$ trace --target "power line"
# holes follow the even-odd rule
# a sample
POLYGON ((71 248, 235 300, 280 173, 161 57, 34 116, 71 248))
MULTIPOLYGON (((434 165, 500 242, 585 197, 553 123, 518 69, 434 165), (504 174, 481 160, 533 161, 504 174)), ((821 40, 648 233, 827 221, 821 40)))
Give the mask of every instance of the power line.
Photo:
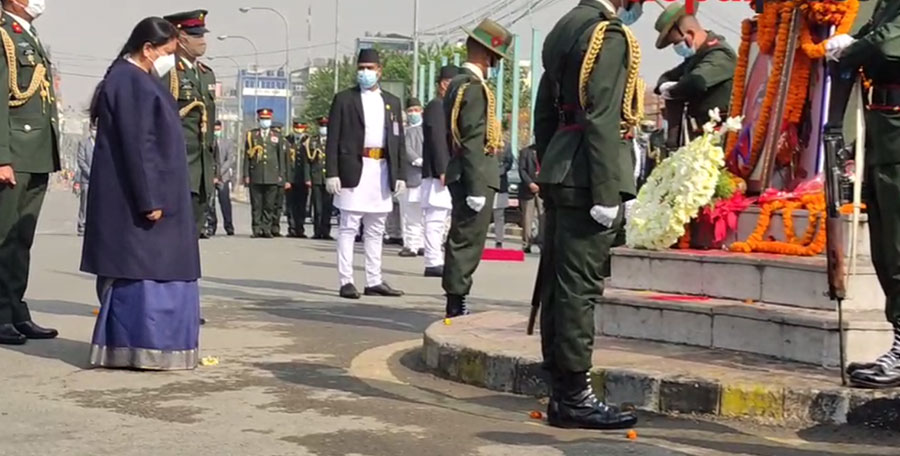
MULTIPOLYGON (((315 44, 306 46, 294 47, 287 50, 289 52, 293 52, 312 49, 334 45, 334 41, 331 42, 315 44)), ((214 59, 228 57, 234 58, 239 57, 252 57, 258 54, 254 53, 246 53, 244 54, 226 54, 213 56, 209 56, 214 59)), ((259 52, 258 55, 284 54, 285 49, 259 52)))

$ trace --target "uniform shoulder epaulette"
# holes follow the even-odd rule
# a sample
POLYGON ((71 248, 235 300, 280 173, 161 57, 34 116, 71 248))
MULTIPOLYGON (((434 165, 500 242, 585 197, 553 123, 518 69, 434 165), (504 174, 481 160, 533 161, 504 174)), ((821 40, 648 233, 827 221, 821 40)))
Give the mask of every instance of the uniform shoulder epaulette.
POLYGON ((201 62, 198 61, 197 64, 200 71, 204 73, 213 71, 212 70, 212 69, 205 64, 201 62))
POLYGON ((630 128, 634 127, 642 120, 643 110, 644 83, 639 76, 641 53, 640 46, 632 31, 617 18, 599 22, 595 25, 584 57, 579 75, 579 105, 585 110, 589 109, 588 93, 590 79, 608 33, 617 33, 622 35, 626 40, 627 66, 627 75, 624 99, 622 105, 623 124, 630 128))

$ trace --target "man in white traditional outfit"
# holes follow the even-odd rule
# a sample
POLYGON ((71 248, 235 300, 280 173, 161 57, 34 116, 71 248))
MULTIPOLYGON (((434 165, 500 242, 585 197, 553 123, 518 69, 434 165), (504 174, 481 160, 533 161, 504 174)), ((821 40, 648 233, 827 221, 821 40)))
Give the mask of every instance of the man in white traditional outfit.
POLYGON ((402 296, 403 292, 391 288, 382 278, 382 252, 386 218, 393 208, 392 195, 405 191, 404 168, 400 155, 404 150, 404 133, 402 119, 402 105, 397 97, 380 89, 379 82, 382 69, 378 52, 372 49, 360 50, 358 61, 357 86, 338 93, 333 100, 329 117, 329 140, 326 146, 326 188, 335 198, 334 204, 340 211, 340 223, 338 231, 338 268, 340 283, 340 297, 348 299, 359 299, 360 295, 354 284, 353 271, 354 241, 362 223, 365 253, 366 286, 363 293, 368 296, 402 296))
POLYGON ((445 184, 446 167, 450 159, 447 126, 442 100, 452 79, 460 73, 457 66, 444 66, 440 71, 438 86, 438 95, 426 106, 423 117, 423 133, 424 137, 423 150, 422 183, 420 193, 420 202, 424 212, 425 226, 425 277, 443 277, 444 257, 442 248, 452 205, 452 198, 445 184))

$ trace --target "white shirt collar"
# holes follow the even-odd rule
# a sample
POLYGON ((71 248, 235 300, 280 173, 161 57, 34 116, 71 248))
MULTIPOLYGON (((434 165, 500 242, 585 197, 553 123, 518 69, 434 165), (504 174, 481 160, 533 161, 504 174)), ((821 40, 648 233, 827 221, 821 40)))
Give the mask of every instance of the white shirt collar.
POLYGON ((617 8, 616 8, 607 0, 597 0, 600 4, 606 8, 611 14, 615 16, 617 13, 617 8))
POLYGON ((23 18, 12 13, 8 11, 5 12, 20 24, 20 26, 33 37, 32 30, 32 24, 23 18))
POLYGON ((380 87, 380 86, 374 90, 369 90, 360 88, 360 89, 362 96, 368 96, 381 95, 382 91, 380 87))
POLYGON ((132 55, 127 55, 124 59, 128 62, 138 67, 143 71, 145 71, 143 67, 141 67, 141 65, 130 56, 132 55))
POLYGON ((182 57, 181 58, 182 62, 190 69, 194 69, 195 64, 186 58, 182 57))
POLYGON ((465 62, 462 67, 467 69, 473 73, 479 80, 484 81, 485 77, 483 70, 479 67, 473 63, 469 62, 465 62))

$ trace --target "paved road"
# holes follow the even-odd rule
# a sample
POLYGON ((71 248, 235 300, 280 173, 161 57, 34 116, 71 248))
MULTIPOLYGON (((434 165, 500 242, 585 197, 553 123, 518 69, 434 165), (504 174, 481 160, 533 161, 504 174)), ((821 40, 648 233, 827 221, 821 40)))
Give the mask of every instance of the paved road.
MULTIPOLYGON (((81 242, 74 234, 75 198, 59 191, 49 196, 37 239, 29 299, 37 321, 62 329, 60 340, 32 342, 21 348, 0 348, 0 455, 212 455, 427 456, 552 455, 767 455, 778 456, 875 455, 899 454, 900 440, 895 434, 855 429, 829 428, 790 430, 645 416, 636 442, 627 441, 623 432, 604 433, 554 430, 530 419, 527 412, 544 407, 534 399, 498 394, 441 380, 422 372, 418 350, 423 329, 441 316, 440 282, 420 277, 421 260, 400 259, 394 250, 386 250, 387 280, 409 293, 404 299, 365 299, 355 302, 337 300, 333 244, 314 241, 248 239, 247 207, 238 206, 239 236, 203 241, 203 312, 210 321, 202 330, 202 354, 220 358, 220 365, 181 373, 147 373, 86 369, 95 303, 93 278, 77 272, 81 242)), ((525 307, 536 264, 532 257, 525 264, 485 264, 477 275, 475 310, 525 307)))

